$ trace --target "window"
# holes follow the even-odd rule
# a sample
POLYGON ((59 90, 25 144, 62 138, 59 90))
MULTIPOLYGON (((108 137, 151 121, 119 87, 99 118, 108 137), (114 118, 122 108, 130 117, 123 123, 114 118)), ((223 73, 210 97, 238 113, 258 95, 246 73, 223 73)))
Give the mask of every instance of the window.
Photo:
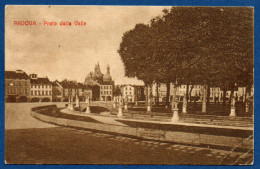
POLYGON ((31 91, 31 95, 33 95, 33 91, 31 91))
POLYGON ((110 86, 110 89, 112 89, 112 86, 110 86))
POLYGON ((49 95, 52 95, 52 91, 49 91, 49 95))
POLYGON ((103 94, 103 91, 101 91, 101 94, 103 94))
POLYGON ((103 86, 101 86, 101 89, 103 89, 103 86))
POLYGON ((27 94, 28 94, 27 88, 25 88, 24 93, 27 94))
POLYGON ((45 95, 48 95, 48 91, 44 92, 47 94, 45 95))
POLYGON ((131 96, 131 91, 130 94, 131 96))
POLYGON ((112 91, 110 91, 110 94, 112 94, 112 91))

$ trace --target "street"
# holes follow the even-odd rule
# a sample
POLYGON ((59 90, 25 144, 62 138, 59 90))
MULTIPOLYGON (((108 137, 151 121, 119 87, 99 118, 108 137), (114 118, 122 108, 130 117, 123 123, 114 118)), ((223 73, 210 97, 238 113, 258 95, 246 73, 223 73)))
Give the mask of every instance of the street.
MULTIPOLYGON (((30 108, 37 105, 35 104, 24 103, 27 105, 21 104, 6 104, 6 115, 5 146, 5 153, 6 163, 11 164, 171 164, 214 165, 219 164, 221 160, 229 151, 208 149, 206 148, 155 141, 132 138, 96 132, 56 126, 39 121, 30 116, 30 108)), ((232 153, 231 156, 232 162, 237 157, 238 153, 232 153)))

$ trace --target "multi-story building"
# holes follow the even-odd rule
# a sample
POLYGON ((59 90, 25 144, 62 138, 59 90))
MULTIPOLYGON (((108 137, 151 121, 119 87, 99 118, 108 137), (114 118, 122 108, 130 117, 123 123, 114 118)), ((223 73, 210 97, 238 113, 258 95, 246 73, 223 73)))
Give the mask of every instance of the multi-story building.
POLYGON ((121 90, 122 96, 125 100, 127 97, 128 102, 135 102, 136 98, 136 95, 135 86, 131 85, 125 85, 121 87, 121 90))
POLYGON ((100 100, 103 101, 111 101, 113 97, 113 89, 114 83, 110 82, 101 82, 100 85, 100 100))
MULTIPOLYGON (((210 87, 210 98, 209 98, 211 102, 222 102, 223 100, 224 94, 220 87, 210 87)), ((189 91, 191 98, 189 96, 189 100, 190 99, 196 98, 197 101, 202 101, 202 89, 203 89, 201 85, 189 85, 189 91)), ((159 101, 161 102, 166 100, 166 93, 167 89, 166 84, 162 83, 158 85, 158 89, 159 101)), ((244 87, 237 87, 237 90, 234 91, 234 96, 236 99, 237 100, 242 100, 245 98, 246 92, 246 88, 244 87)), ((177 88, 176 95, 179 96, 180 100, 186 95, 187 89, 187 85, 179 85, 177 88)), ((155 98, 157 95, 156 89, 156 85, 155 83, 152 87, 152 93, 155 98)), ((173 84, 170 84, 170 100, 171 100, 173 93, 173 84)), ((226 100, 230 99, 231 91, 229 90, 227 91, 226 92, 226 100)), ((253 86, 252 89, 250 92, 251 95, 253 95, 253 86)))
POLYGON ((145 101, 145 95, 144 90, 145 92, 145 87, 142 85, 131 85, 127 84, 129 85, 121 85, 121 90, 122 96, 123 98, 127 98, 128 100, 128 102, 132 102, 145 101))
POLYGON ((52 101, 52 82, 47 78, 49 77, 38 77, 37 74, 30 74, 31 90, 30 88, 31 98, 31 102, 48 102, 52 101))
POLYGON ((58 81, 54 81, 53 83, 52 81, 52 101, 55 102, 62 102, 63 100, 63 88, 59 82, 58 81))
POLYGON ((84 84, 86 85, 95 86, 99 86, 99 92, 95 89, 93 93, 94 100, 109 101, 111 101, 113 98, 114 82, 110 74, 110 68, 108 64, 107 68, 107 72, 105 75, 101 72, 99 64, 96 64, 95 67, 94 72, 91 72, 86 76, 84 84))
POLYGON ((53 84, 53 99, 56 101, 68 102, 69 100, 69 98, 71 95, 74 102, 76 98, 76 94, 78 95, 79 99, 79 101, 84 101, 88 95, 92 100, 92 91, 91 87, 75 81, 71 81, 65 80, 61 82, 55 81, 53 84))
POLYGON ((5 71, 5 101, 8 102, 26 102, 30 101, 30 80, 29 76, 23 71, 21 70, 18 70, 14 71, 5 71))

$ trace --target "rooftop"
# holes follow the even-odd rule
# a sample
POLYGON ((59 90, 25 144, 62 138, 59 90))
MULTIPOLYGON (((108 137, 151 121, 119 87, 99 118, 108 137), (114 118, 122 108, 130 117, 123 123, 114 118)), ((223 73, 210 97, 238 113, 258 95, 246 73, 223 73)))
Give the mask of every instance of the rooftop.
POLYGON ((5 78, 8 79, 23 79, 27 80, 30 79, 28 75, 24 72, 20 70, 16 70, 18 71, 5 71, 5 78))

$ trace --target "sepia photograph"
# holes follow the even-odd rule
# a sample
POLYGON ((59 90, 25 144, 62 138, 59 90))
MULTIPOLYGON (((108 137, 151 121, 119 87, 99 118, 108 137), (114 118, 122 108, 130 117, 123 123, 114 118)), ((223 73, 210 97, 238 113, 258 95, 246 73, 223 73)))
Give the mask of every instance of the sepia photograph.
POLYGON ((139 6, 75 5, 5 5, 4 38, 5 52, 4 74, 5 138, 5 164, 34 164, 135 165, 254 165, 254 7, 196 6, 139 6))

